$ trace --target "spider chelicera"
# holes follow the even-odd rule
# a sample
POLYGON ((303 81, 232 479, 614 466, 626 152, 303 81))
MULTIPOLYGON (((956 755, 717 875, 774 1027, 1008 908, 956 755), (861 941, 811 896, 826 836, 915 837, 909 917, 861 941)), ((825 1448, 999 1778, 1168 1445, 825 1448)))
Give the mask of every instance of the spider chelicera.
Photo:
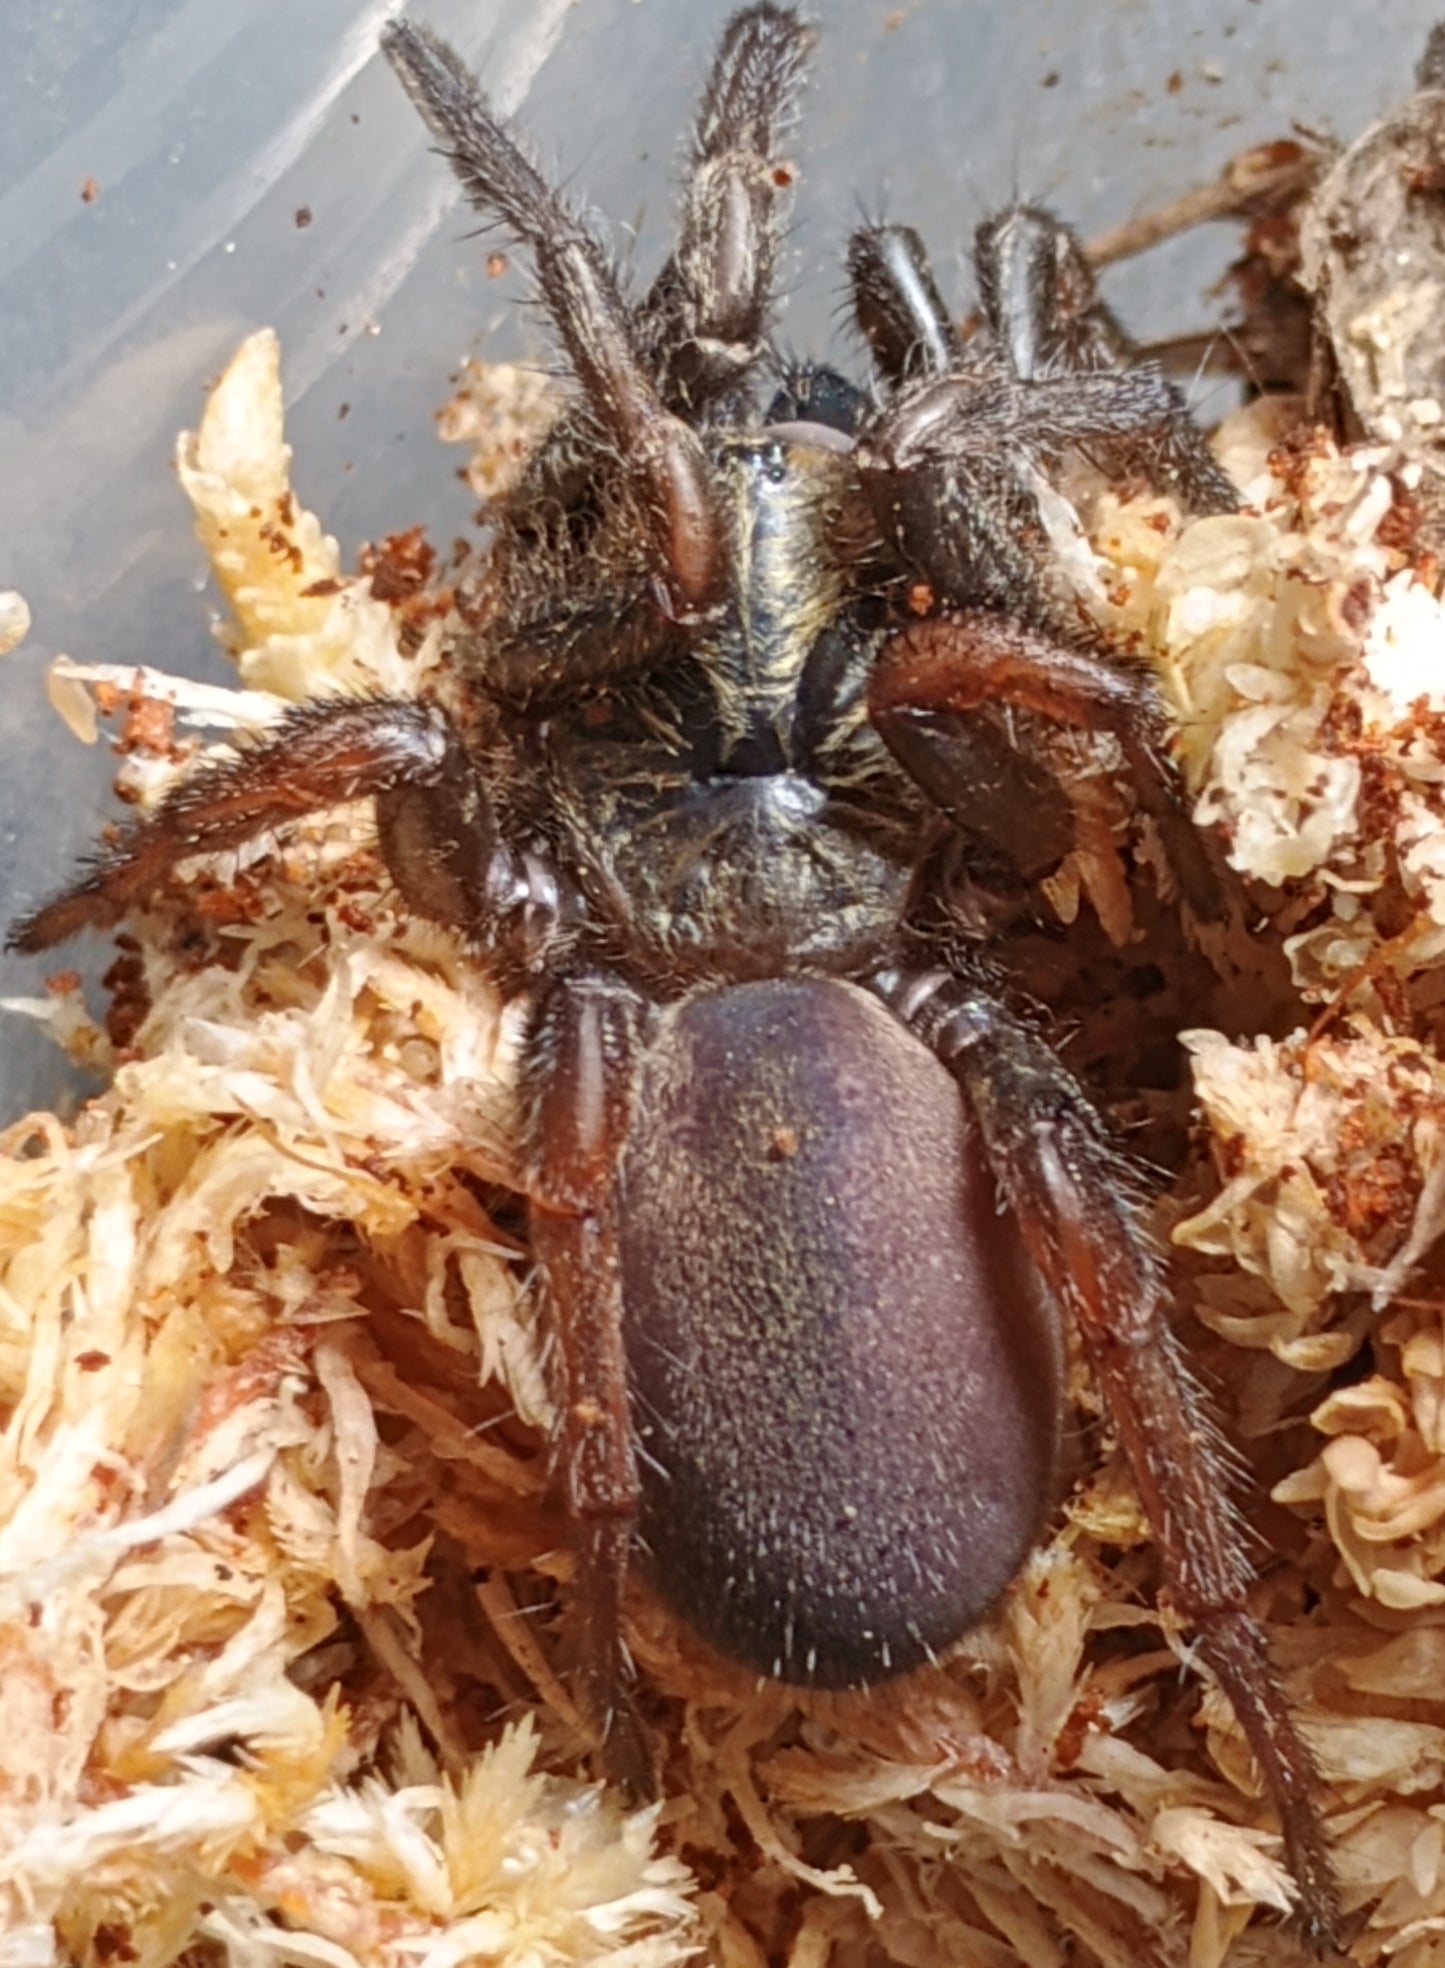
POLYGON ((454 52, 420 26, 394 22, 382 44, 476 207, 525 242, 576 389, 494 518, 496 536, 471 577, 442 701, 332 699, 294 709, 267 739, 195 774, 12 935, 28 951, 121 919, 189 856, 231 849, 308 812, 370 796, 387 868, 406 907, 453 930, 531 1003, 525 1157, 533 1244, 560 1340, 559 1479, 577 1526, 582 1696, 616 1774, 645 1786, 649 1749, 629 1692, 621 1625, 625 1575, 639 1553, 654 1590, 722 1653, 765 1674, 822 1688, 866 1685, 935 1657, 985 1614, 1016 1573, 1057 1499, 1063 1405, 1061 1320, 1075 1321, 1158 1541, 1173 1603, 1234 1707, 1277 1809, 1308 1929, 1323 1944, 1335 1928, 1335 1888, 1308 1754, 1246 1598, 1252 1575, 1214 1430, 1171 1328, 1166 1271, 1143 1229, 1139 1186, 1073 1077, 970 954, 960 898, 983 865, 1035 878, 1069 848, 1071 811, 1049 728, 1112 733, 1196 910, 1218 906, 1213 867, 1164 766, 1150 685, 1099 648, 1055 580, 1037 491, 1067 452, 1173 490, 1193 510, 1229 510, 1236 497, 1171 383, 1133 356, 1066 228, 1035 207, 1015 206, 979 229, 981 334, 962 340, 907 227, 867 225, 849 246, 853 308, 878 373, 873 396, 824 367, 776 362, 767 337, 788 171, 779 154, 811 36, 791 11, 762 3, 729 21, 699 110, 674 251, 643 298, 630 300, 599 237, 525 157, 454 52))

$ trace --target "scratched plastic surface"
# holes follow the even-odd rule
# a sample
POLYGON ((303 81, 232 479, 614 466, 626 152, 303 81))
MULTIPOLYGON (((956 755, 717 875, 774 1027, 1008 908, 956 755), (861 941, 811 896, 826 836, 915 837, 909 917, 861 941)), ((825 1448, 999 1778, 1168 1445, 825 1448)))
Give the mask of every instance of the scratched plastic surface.
MULTIPOLYGON (((486 250, 374 44, 390 0, 5 0, 6 108, 0 136, 0 581, 26 593, 36 626, 5 664, 0 731, 0 919, 54 884, 111 813, 109 753, 77 745, 46 706, 43 669, 54 653, 220 674, 197 551, 169 462, 176 430, 195 421, 205 389, 244 332, 268 322, 281 330, 297 491, 347 547, 421 520, 444 542, 468 525, 469 506, 431 421, 463 354, 546 355, 523 277, 487 278, 486 250)), ((946 290, 967 297, 966 243, 980 214, 1019 192, 1048 201, 1088 234, 1178 194, 1249 143, 1287 134, 1293 119, 1351 136, 1404 91, 1439 0, 1388 0, 1380 10, 1299 0, 869 0, 831 0, 795 150, 802 174, 781 333, 786 343, 857 363, 838 320, 841 247, 860 213, 910 219, 929 238, 946 290)), ((618 245, 645 277, 662 252, 682 134, 727 0, 417 0, 417 10, 455 40, 576 191, 616 222, 618 245)), ((1212 318, 1208 293, 1237 235, 1221 226, 1111 272, 1106 289, 1141 335, 1194 331, 1212 318)), ((65 1066, 24 1021, 0 1012, 0 1118, 65 1096, 65 1066)), ((0 994, 34 992, 44 971, 75 960, 91 979, 106 960, 98 937, 57 959, 0 962, 0 994)))

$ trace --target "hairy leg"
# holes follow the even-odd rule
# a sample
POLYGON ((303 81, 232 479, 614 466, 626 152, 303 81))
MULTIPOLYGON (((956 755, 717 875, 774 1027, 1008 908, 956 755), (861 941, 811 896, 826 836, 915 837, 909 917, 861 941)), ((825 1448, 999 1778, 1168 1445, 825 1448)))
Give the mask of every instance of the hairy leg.
POLYGON ((868 436, 868 456, 873 468, 902 473, 929 463, 950 465, 966 477, 969 466, 1010 446, 1021 459, 1044 464, 1073 449, 1107 444, 1154 481, 1176 491, 1193 510, 1208 512, 1235 510, 1239 494, 1209 453, 1177 387, 1152 364, 1131 369, 1063 372, 1025 380, 993 370, 949 374, 909 391, 880 418, 868 436))
MULTIPOLYGON (((1020 800, 1007 812, 994 812, 979 795, 968 734, 978 712, 1005 706, 1027 711, 1067 728, 1112 733, 1122 748, 1140 805, 1155 821, 1183 896, 1199 920, 1217 919, 1226 909, 1220 871, 1186 810, 1181 789, 1167 761, 1163 715, 1149 677, 998 614, 967 611, 913 624, 888 641, 870 682, 870 714, 885 743, 935 803, 966 828, 1009 829, 1014 849, 1028 848, 1031 831, 1055 837, 1051 813, 1031 814, 1024 802, 1035 795, 1033 781, 1021 772, 1020 800)), ((1023 873, 1030 871, 1016 850, 1012 857, 1023 873)))
POLYGON ((875 988, 956 1076, 977 1119, 1001 1189, 1046 1284, 1075 1321, 1155 1533, 1174 1607, 1195 1632, 1198 1653, 1228 1695, 1276 1808, 1308 1935, 1321 1951, 1333 1944, 1338 1928, 1337 1880, 1316 1798, 1317 1776, 1247 1596, 1253 1579, 1242 1522, 1231 1500, 1228 1458, 1170 1324, 1171 1301, 1165 1269, 1144 1228, 1132 1171, 1110 1145, 1080 1090, 1040 1037, 989 995, 942 972, 906 975, 890 971, 875 978, 875 988))
POLYGON ((992 343, 1019 380, 1032 380, 1051 372, 1122 369, 1136 360, 1136 351, 1124 329, 1099 296, 1094 276, 1071 229, 1043 208, 1018 203, 984 221, 976 230, 974 259, 980 300, 992 343))
POLYGON ((906 227, 868 227, 855 234, 849 252, 855 316, 894 395, 858 437, 858 471, 883 533, 910 572, 930 590, 935 606, 990 606, 1070 636, 1078 632, 1049 583, 1049 549, 1038 506, 1038 487, 1071 451, 1091 458, 1114 477, 1139 473, 1201 513, 1235 509, 1238 493, 1213 457, 1180 392, 1153 364, 1135 364, 1127 337, 1099 298, 1081 250, 1069 230, 1041 209, 1020 204, 984 223, 978 233, 977 268, 987 333, 962 345, 939 296, 920 240, 906 227))
POLYGON ((962 344, 941 297, 921 238, 910 226, 880 225, 857 229, 849 241, 848 266, 855 319, 883 378, 894 388, 921 377, 942 375, 959 367, 964 359, 962 344))
POLYGON ((563 1494, 577 1527, 578 1704, 598 1735, 610 1775, 641 1797, 655 1789, 651 1751, 628 1689, 629 1671, 622 1635, 623 1596, 639 1494, 621 1319, 617 1222, 617 1169, 626 1134, 646 1006, 628 987, 606 977, 582 977, 555 986, 542 1005, 533 1033, 527 1181, 533 1245, 550 1299, 560 1357, 561 1428, 558 1449, 563 1494))
POLYGON ((723 34, 699 111, 684 190, 676 245, 638 312, 638 330, 667 405, 690 418, 727 410, 760 354, 773 302, 777 255, 792 176, 778 153, 795 110, 812 33, 791 10, 763 3, 734 14, 723 34))
MULTIPOLYGON (((1028 382, 1083 373, 1139 374, 1141 367, 1136 347, 1098 292, 1094 274, 1073 231, 1050 213, 1033 205, 1017 204, 979 225, 975 242, 975 268, 990 341, 1017 380, 1028 382)), ((1239 501, 1234 486, 1215 461, 1201 431, 1176 390, 1174 409, 1154 437, 1146 430, 1120 437, 1079 438, 1078 443, 1113 477, 1141 470, 1155 483, 1169 486, 1195 512, 1233 511, 1239 501)))
POLYGON ((23 951, 42 951, 87 927, 108 928, 160 887, 177 864, 191 856, 229 851, 306 815, 367 797, 375 799, 383 853, 402 897, 417 913, 464 931, 474 931, 515 902, 520 873, 498 842, 491 804, 452 722, 441 709, 416 699, 322 699, 290 711, 265 741, 247 746, 226 762, 203 767, 176 787, 154 813, 104 848, 72 886, 11 927, 8 944, 23 951))
POLYGON ((403 18, 383 29, 381 44, 474 206, 510 227, 531 250, 544 300, 584 395, 601 430, 626 462, 663 599, 672 614, 683 619, 714 602, 722 574, 723 537, 713 502, 706 451, 696 431, 666 408, 653 380, 632 314, 623 300, 609 255, 559 192, 550 186, 493 115, 477 80, 443 39, 403 18))

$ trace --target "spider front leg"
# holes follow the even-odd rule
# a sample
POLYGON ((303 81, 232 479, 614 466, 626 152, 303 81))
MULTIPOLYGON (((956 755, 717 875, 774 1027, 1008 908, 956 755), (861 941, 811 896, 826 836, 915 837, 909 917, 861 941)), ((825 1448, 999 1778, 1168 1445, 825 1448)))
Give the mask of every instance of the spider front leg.
POLYGON ((1173 489, 1187 508, 1200 514, 1236 510, 1238 491, 1214 458, 1181 393, 1151 365, 1139 365, 1134 345, 1098 292, 1094 275, 1072 230, 1042 208, 1020 203, 980 224, 975 237, 975 268, 990 341, 1019 382, 1041 383, 1083 373, 1148 379, 1148 389, 1136 396, 1138 427, 1120 435, 1079 430, 1071 441, 1084 451, 1098 450, 1099 462, 1115 476, 1139 470, 1153 482, 1173 489), (1150 393, 1169 408, 1151 428, 1150 393))
MULTIPOLYGON (((1018 203, 984 221, 976 230, 974 256, 981 305, 991 341, 1019 380, 1032 380, 1052 372, 1121 369, 1137 360, 1134 345, 1098 292, 1094 277, 1073 230, 1042 208, 1018 203)), ((1198 432, 1191 427, 1209 476, 1219 473, 1198 432)))
POLYGON ((1067 728, 1111 733, 1120 743, 1142 809, 1154 820, 1191 913, 1202 921, 1218 919, 1226 910, 1220 874, 1183 804, 1182 792, 1166 760, 1164 722, 1150 678, 998 614, 965 611, 910 625, 887 642, 870 680, 869 705, 872 721, 887 745, 932 801, 965 829, 982 835, 1004 849, 1025 876, 1044 871, 1030 859, 1037 847, 1046 857, 1058 840, 1057 783, 1046 803, 1032 813, 1026 803, 1035 791, 1023 763, 1010 771, 1020 781, 1018 795, 1000 810, 992 784, 977 783, 978 715, 992 706, 1022 709, 1067 728))
MULTIPOLYGON (((1098 294, 1093 275, 1071 230, 1043 209, 1020 203, 981 223, 974 238, 980 304, 987 329, 983 352, 975 347, 971 361, 978 368, 981 353, 1003 361, 1018 381, 1030 381, 1052 372, 1124 368, 1136 359, 1132 343, 1098 294)), ((851 238, 848 263, 855 317, 883 377, 894 386, 968 366, 970 355, 941 298, 923 243, 911 226, 881 225, 858 229, 851 238)))
POLYGON ((941 972, 919 975, 881 974, 874 986, 957 1078, 977 1119, 998 1183, 1044 1281, 1077 1326, 1154 1531, 1174 1606, 1195 1632, 1197 1652, 1230 1699, 1277 1812, 1307 1934, 1322 1953, 1335 1943, 1339 1917, 1336 1876, 1316 1799, 1317 1777, 1247 1595, 1253 1579, 1240 1518, 1230 1503, 1227 1456, 1170 1326, 1170 1299, 1164 1267, 1145 1232, 1132 1171, 1111 1148, 1080 1089, 1038 1036, 987 995, 941 972))
POLYGON ((447 157, 469 199, 480 211, 510 227, 530 247, 542 296, 597 425, 624 464, 648 543, 660 597, 671 615, 686 620, 716 603, 724 572, 723 535, 711 487, 708 457, 696 431, 667 408, 653 380, 638 326, 622 297, 610 258, 578 214, 545 179, 494 117, 479 83, 446 41, 402 17, 382 29, 381 46, 447 157))
POLYGON ((1065 606, 1050 588, 1047 542, 1037 503, 1040 481, 1072 451, 1092 457, 1117 476, 1136 471, 1201 513, 1234 510, 1239 495, 1212 455, 1179 390, 1153 364, 1129 365, 1127 339, 1097 297, 1089 268, 1068 229, 1034 207, 1016 207, 979 229, 979 281, 989 331, 980 348, 960 346, 937 293, 921 243, 905 228, 872 228, 856 233, 850 252, 855 317, 895 395, 859 437, 858 472, 883 533, 904 565, 944 605, 983 605, 1074 633, 1065 606))
POLYGON ((383 857, 402 898, 415 913, 471 934, 507 918, 530 934, 528 871, 500 844, 490 801, 453 723, 441 708, 414 699, 325 699, 292 709, 264 742, 248 745, 226 762, 202 767, 171 791, 156 811, 103 849, 85 874, 59 895, 13 925, 8 946, 28 953, 47 949, 85 928, 108 928, 160 889, 177 864, 193 856, 231 851, 298 818, 367 797, 374 799, 383 857))
POLYGON ((777 153, 794 109, 812 33, 792 11, 763 3, 734 15, 724 32, 698 115, 675 247, 637 313, 638 328, 667 405, 693 420, 710 407, 716 413, 744 382, 761 349, 771 307, 783 211, 793 177, 777 153))
POLYGON ((922 240, 912 227, 881 224, 856 230, 849 241, 848 266, 855 318, 883 378, 895 388, 919 377, 940 375, 960 366, 964 359, 963 346, 938 289, 922 240))
POLYGON ((1039 477, 1070 451, 1095 452, 1178 493, 1199 512, 1228 511, 1238 506, 1237 493, 1217 465, 1205 472, 1197 454, 1203 442, 1176 387, 1154 365, 1125 370, 1055 374, 1024 382, 998 368, 955 372, 911 386, 880 414, 858 443, 859 476, 881 526, 905 565, 929 587, 939 603, 989 605, 1068 629, 1068 619, 1049 588, 1046 543, 1035 492, 1039 477))
POLYGON ((617 980, 585 976, 558 984, 544 1000, 533 1029, 527 1180, 532 1244, 548 1294, 561 1358, 559 1460, 565 1502, 579 1530, 576 1582, 579 1705, 602 1743, 608 1773, 640 1797, 655 1790, 652 1753, 628 1689, 629 1672, 622 1635, 622 1607, 639 1494, 623 1337, 618 1234, 618 1166, 626 1138, 645 1017, 644 1001, 617 980))

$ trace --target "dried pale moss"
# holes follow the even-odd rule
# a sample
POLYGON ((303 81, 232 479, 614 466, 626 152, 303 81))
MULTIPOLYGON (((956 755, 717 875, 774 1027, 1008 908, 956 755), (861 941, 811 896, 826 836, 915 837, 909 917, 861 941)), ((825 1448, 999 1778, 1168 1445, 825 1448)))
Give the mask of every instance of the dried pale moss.
MULTIPOLYGON (((7 1137, 0 1194, 0 1962, 563 1963, 881 1966, 1291 1962, 1290 1883, 1232 1713, 1187 1667, 1189 1642, 1158 1609, 1159 1568, 1123 1460, 1091 1431, 1069 1506, 992 1621, 944 1667, 851 1699, 756 1688, 711 1659, 639 1590, 629 1636, 667 1765, 661 1813, 630 1813, 588 1783, 566 1678, 568 1530, 547 1493, 549 1388, 507 1201, 518 1008, 444 937, 398 915, 356 811, 212 866, 130 928, 105 1028, 67 990, 27 1007, 112 1078, 72 1127, 34 1116, 7 1137)), ((1170 1206, 1205 1368, 1273 1510, 1257 1599, 1320 1757, 1360 1962, 1434 1963, 1445 1942, 1444 1339, 1431 1266, 1439 1210, 1442 1073, 1431 1045, 1399 1024, 1399 992, 1427 1021, 1434 1000, 1436 760, 1425 649, 1438 606, 1387 536, 1409 461, 1313 448, 1276 457, 1262 410, 1226 435, 1253 510, 1189 524, 1157 500, 1099 498, 1087 603, 1158 666, 1181 708, 1185 770, 1308 991, 1354 993, 1319 1031, 1238 1044, 1213 1031, 1190 1038, 1214 1167, 1187 1168, 1170 1206)), ((54 685, 73 722, 124 711, 130 790, 148 802, 194 757, 191 729, 260 730, 293 698, 332 689, 411 690, 444 659, 440 632, 415 649, 288 492, 272 341, 242 350, 182 467, 232 612, 224 633, 246 687, 233 692, 69 664, 54 685)), ((1115 909, 1110 935, 1129 938, 1128 902, 1101 848, 1055 899, 1115 909)))
POLYGON ((1187 523, 1160 501, 1101 498, 1094 538, 1114 571, 1105 620, 1158 668, 1178 721, 1180 759, 1198 804, 1250 888, 1256 938, 1285 951, 1300 1004, 1294 1031, 1236 1041, 1212 1030, 1185 1034, 1216 1176, 1208 1200, 1174 1228, 1175 1244, 1213 1259, 1195 1278, 1198 1318, 1221 1343, 1206 1358, 1230 1392, 1236 1427, 1278 1503, 1299 1511, 1306 1538, 1291 1567, 1311 1609, 1279 1642, 1306 1693, 1300 1704, 1331 1791, 1347 1897, 1367 1912, 1353 1957, 1433 1963, 1445 1935, 1445 1877, 1440 1864, 1445 1735, 1445 1550, 1440 1416, 1445 1358, 1438 1241, 1445 1224, 1445 1081, 1439 1025, 1445 903, 1445 621, 1433 558, 1417 545, 1419 462, 1405 440, 1340 449, 1318 434, 1298 435, 1299 406, 1275 401, 1243 412, 1220 432, 1219 449, 1247 495, 1242 514, 1187 523))
POLYGON ((484 503, 502 496, 518 481, 526 463, 554 423, 563 398, 555 381, 537 369, 468 359, 463 363, 458 387, 437 418, 438 435, 444 442, 467 445, 468 453, 465 475, 471 491, 484 503))
POLYGON ((1100 617, 1111 631, 1152 658, 1171 701, 1182 768, 1198 799, 1198 818, 1217 829, 1235 868, 1255 882, 1303 995, 1324 998, 1368 966, 1372 992, 1438 967, 1445 949, 1445 675, 1440 660, 1445 610, 1434 589, 1434 568, 1412 554, 1420 466, 1401 445, 1339 448, 1315 432, 1292 444, 1301 408, 1290 399, 1268 399, 1227 422, 1217 449, 1246 495, 1244 511, 1183 524, 1168 502, 1104 496, 1095 523, 1095 543, 1116 572, 1100 617))

